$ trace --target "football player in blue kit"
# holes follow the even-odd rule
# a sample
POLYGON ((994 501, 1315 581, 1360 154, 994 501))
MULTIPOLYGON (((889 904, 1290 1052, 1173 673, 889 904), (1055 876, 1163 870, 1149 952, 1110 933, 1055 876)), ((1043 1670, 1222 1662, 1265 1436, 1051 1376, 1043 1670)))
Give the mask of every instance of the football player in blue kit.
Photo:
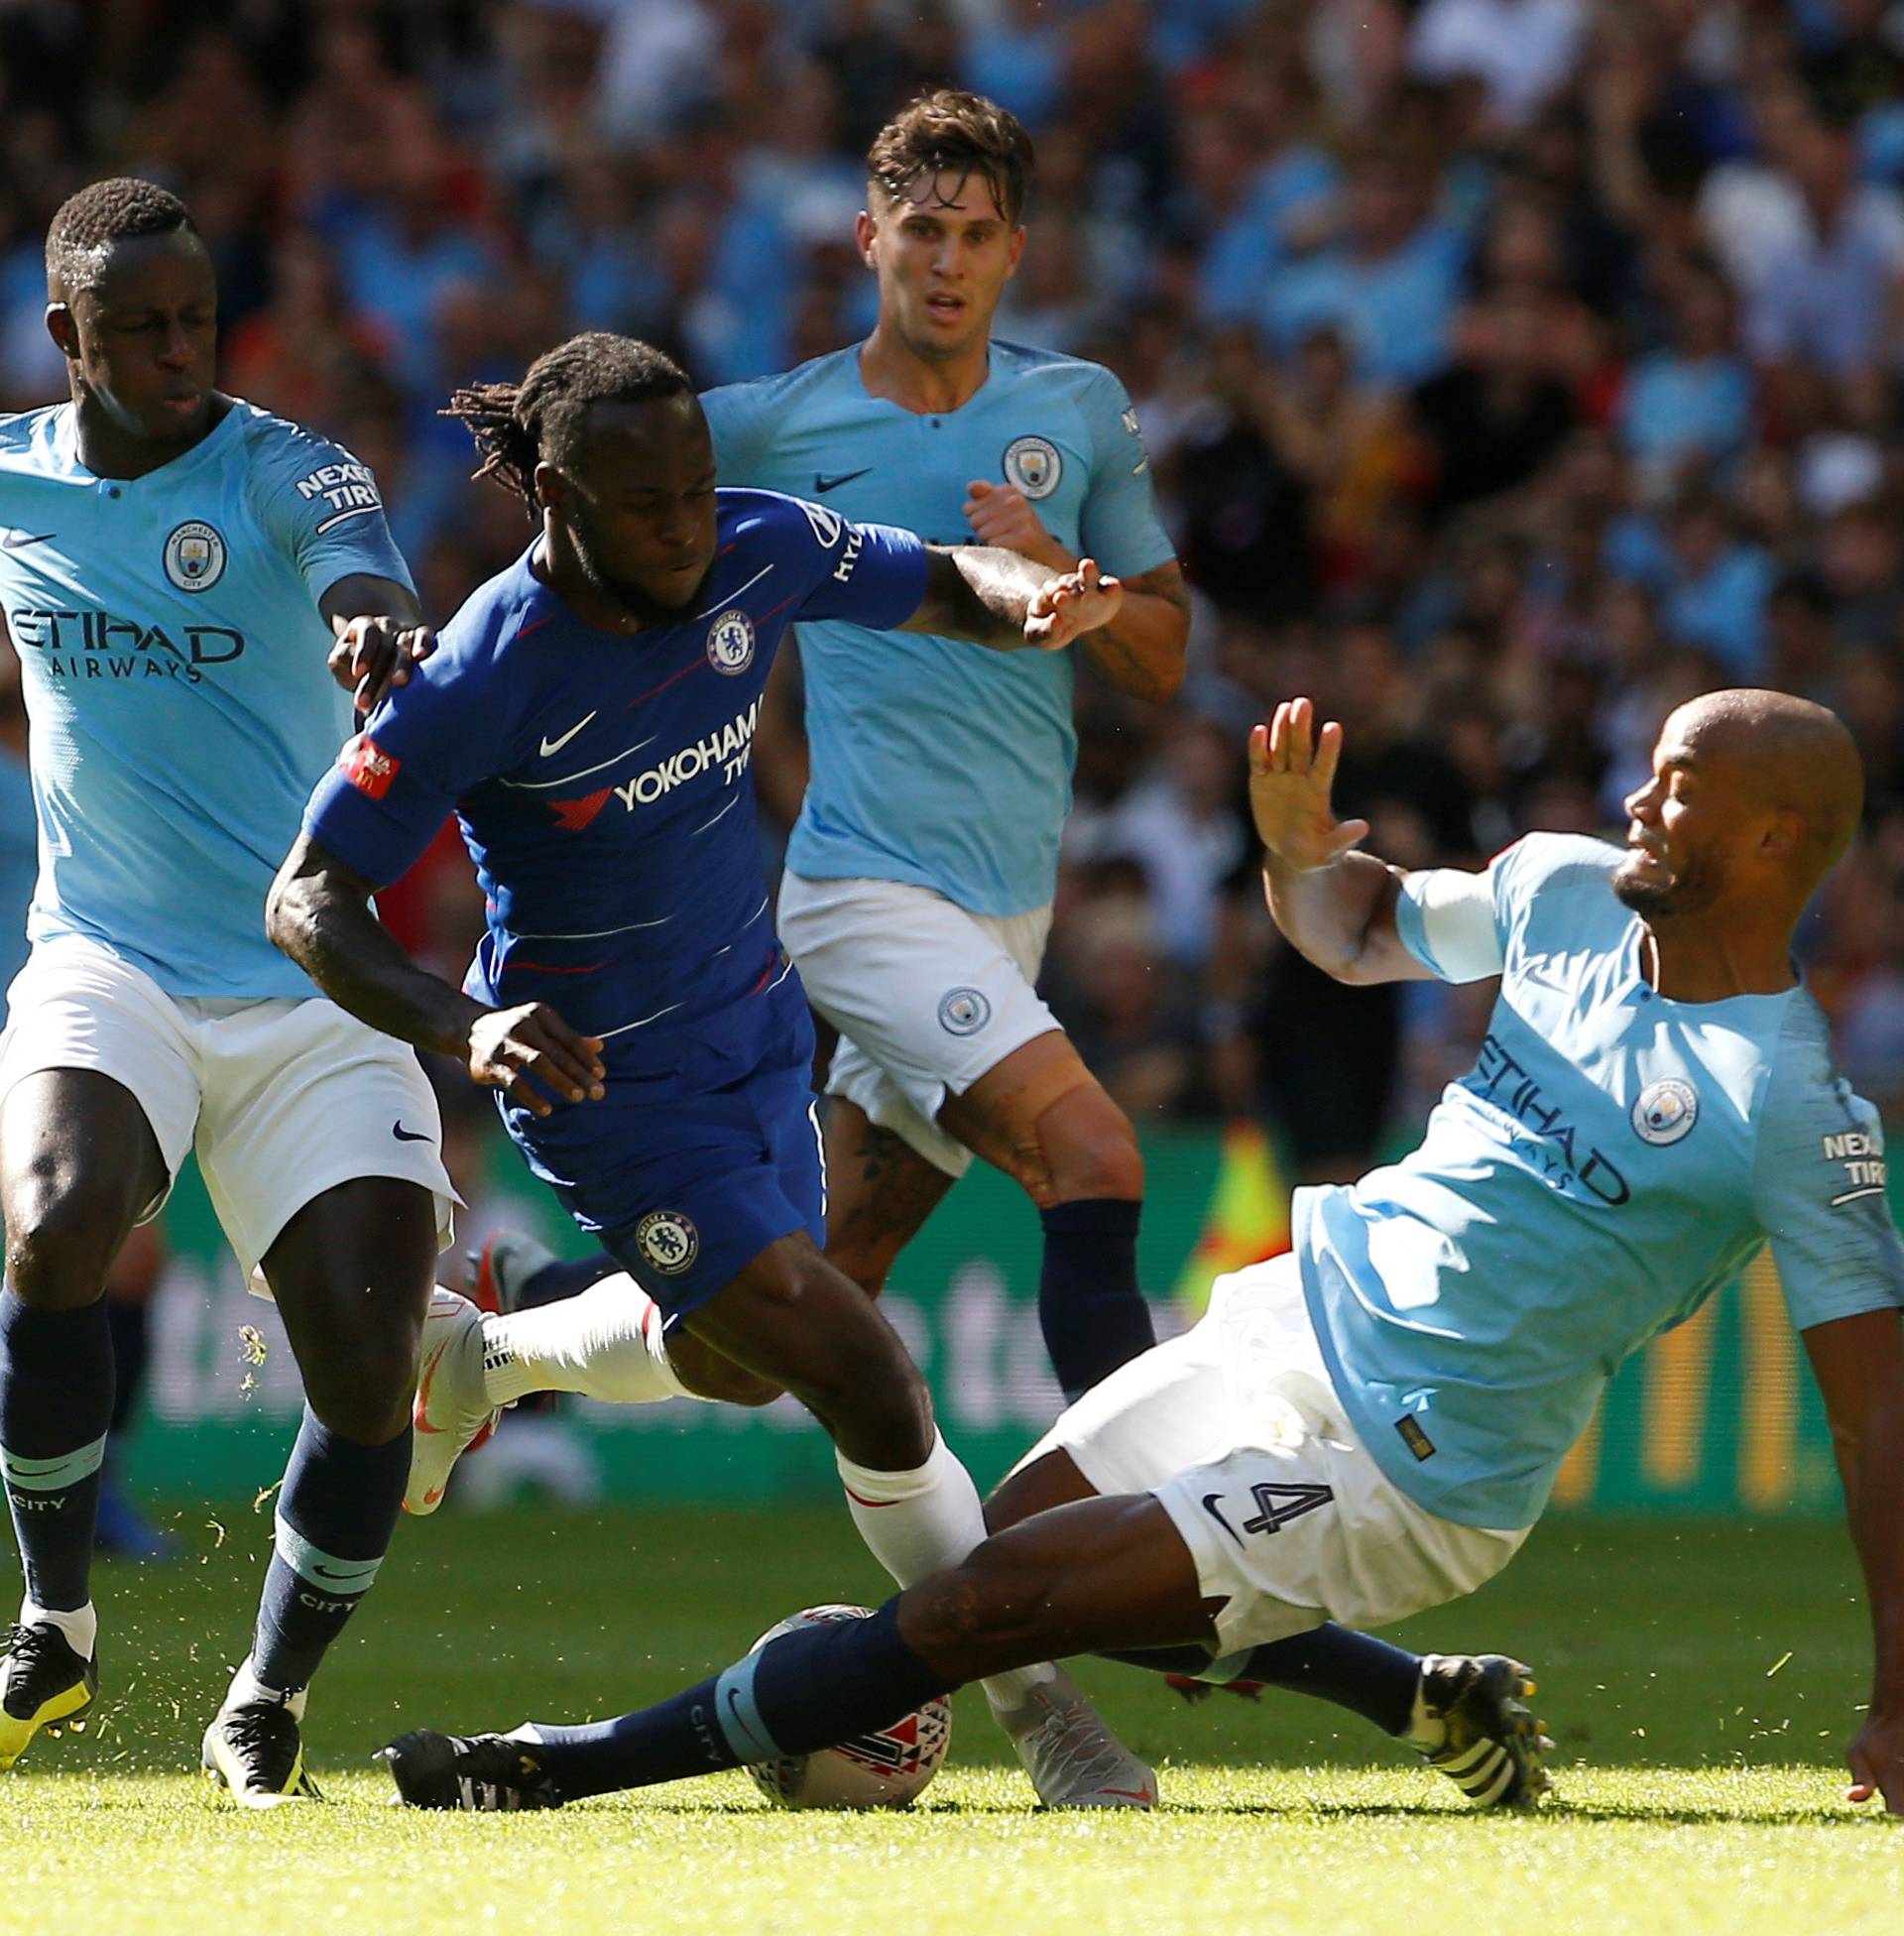
MULTIPOLYGON (((1500 980, 1477 1063, 1442 1095, 1419 1150, 1356 1183, 1296 1191, 1291 1254, 1217 1279, 1204 1321, 1127 1365, 1070 1408, 1000 1490, 993 1537, 956 1569, 901 1593, 871 1620, 820 1625, 770 1641, 711 1680, 640 1714, 574 1727, 527 1724, 506 1736, 407 1735, 384 1753, 405 1800, 435 1808, 526 1808, 812 1751, 893 1721, 948 1686, 1034 1657, 1104 1649, 1227 1677, 1322 1618, 1381 1625, 1469 1594, 1507 1564, 1543 1511, 1561 1464, 1622 1359, 1699 1306, 1768 1244, 1830 1419, 1876 1642, 1869 1708, 1848 1751, 1852 1798, 1904 1807, 1904 1257, 1887 1205, 1878 1116, 1833 1068, 1826 1020, 1791 964, 1793 930, 1858 824, 1863 785, 1854 741, 1826 709, 1777 692, 1708 694, 1665 721, 1649 778, 1629 798, 1626 849, 1575 836, 1529 834, 1483 871, 1407 872, 1356 851, 1368 824, 1337 821, 1329 798, 1343 735, 1297 699, 1251 737, 1251 794, 1271 911, 1288 940, 1340 980, 1500 980)), ((1532 1800, 1546 1784, 1527 1672, 1512 1661, 1428 1659, 1403 1734, 1478 1801, 1532 1800)))
MULTIPOLYGON (((871 1299, 823 1257, 824 1168, 809 1079, 814 1040, 800 981, 775 940, 759 849, 750 762, 762 691, 779 639, 795 620, 839 617, 885 632, 904 628, 1005 651, 1057 648, 1117 616, 1121 588, 1087 560, 1063 575, 991 547, 944 548, 773 492, 719 490, 705 416, 684 373, 648 345, 595 332, 540 356, 521 383, 459 394, 454 406, 485 453, 484 470, 522 498, 540 528, 520 560, 471 596, 407 685, 392 692, 317 790, 270 900, 270 934, 345 1010, 400 1039, 456 1056, 499 1096, 505 1123, 534 1170, 626 1270, 666 1323, 663 1352, 675 1375, 714 1396, 794 1392, 833 1436, 850 1509, 871 1549, 902 1584, 963 1557, 985 1536, 977 1490, 936 1429, 926 1384, 871 1299), (410 866, 453 808, 488 898, 488 928, 461 992, 416 966, 373 916, 369 896, 410 866)), ((1110 1738, 1081 1695, 1052 1667, 996 1680, 987 1690, 1047 1804, 1148 1805, 1154 1777, 1110 1738)), ((486 1413, 479 1407, 443 1433, 442 1472, 486 1413)), ((484 1352, 478 1312, 462 1304, 459 1355, 484 1352)), ((446 1337, 425 1359, 427 1385, 457 1338, 446 1337)))
MULTIPOLYGON (((1091 1073, 1037 990, 1075 753, 1073 653, 992 656, 913 630, 896 640, 843 613, 803 613, 798 629, 812 772, 779 891, 777 926, 811 1002, 841 1033, 826 1081, 827 1257, 876 1297, 904 1247, 979 1154, 1020 1182, 1043 1223, 1039 1321, 1058 1382, 1072 1398, 1154 1342, 1135 1263, 1144 1171, 1133 1126, 1091 1073)), ((710 391, 702 400, 725 481, 818 499, 836 515, 876 517, 942 538, 966 532, 1063 572, 1086 550, 1117 573, 1126 591, 1117 617, 1078 642, 1113 685, 1146 701, 1167 700, 1181 677, 1189 599, 1155 501, 1133 410, 1119 380, 1100 364, 994 339, 992 319, 1023 251, 1032 145, 1013 115, 972 93, 937 89, 903 108, 872 143, 857 244, 879 283, 879 320, 867 341, 775 377, 710 391)), ((427 1345, 411 1510, 425 1510, 485 1393, 491 1406, 544 1389, 634 1403, 675 1394, 642 1301, 594 1284, 607 1261, 554 1262, 514 1236, 484 1254, 506 1311, 486 1320, 487 1349, 427 1345), (535 1309, 511 1309, 532 1276, 535 1309)), ((1256 1674, 1389 1715, 1388 1689, 1413 1681, 1414 1657, 1328 1624, 1260 1653, 1256 1674)), ((431 1307, 432 1332, 468 1324, 471 1316, 444 1290, 431 1307)))
POLYGON ((111 179, 79 191, 57 212, 48 236, 49 330, 66 359, 71 401, 0 421, 0 590, 29 709, 41 868, 0 1056, 0 1188, 8 1248, 0 1313, 0 1465, 25 1568, 26 1596, 0 1675, 0 1767, 11 1767, 39 1730, 81 1722, 99 1683, 88 1570, 115 1380, 103 1285, 132 1228, 156 1215, 193 1148, 221 1224, 254 1287, 277 1298, 304 1383, 307 1404, 276 1507, 274 1543, 252 1648, 203 1740, 204 1766, 246 1806, 312 1794, 299 1742, 306 1683, 379 1570, 407 1483, 419 1331, 454 1194, 441 1162, 435 1101, 415 1055, 334 1008, 267 941, 262 913, 276 863, 351 716, 350 688, 367 701, 430 641, 370 473, 345 450, 214 388, 217 290, 211 257, 182 202, 152 182, 111 179))

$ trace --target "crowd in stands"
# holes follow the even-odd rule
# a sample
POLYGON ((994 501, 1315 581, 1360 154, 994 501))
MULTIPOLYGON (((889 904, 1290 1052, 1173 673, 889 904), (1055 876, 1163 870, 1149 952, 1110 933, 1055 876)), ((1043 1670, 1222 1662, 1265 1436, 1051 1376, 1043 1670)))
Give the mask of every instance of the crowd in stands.
MULTIPOLYGON (((38 0, 0 8, 0 407, 28 408, 64 393, 43 325, 42 234, 60 198, 102 172, 152 174, 188 197, 221 268, 226 387, 334 434, 377 470, 429 610, 440 619, 525 542, 520 507, 469 480, 468 440, 435 413, 456 383, 510 375, 575 327, 615 327, 664 343, 708 385, 773 371, 853 340, 870 325, 873 289, 851 242, 869 136, 919 85, 948 78, 992 94, 1026 120, 1039 150, 1028 247, 998 333, 1111 363, 1137 402, 1164 510, 1197 595, 1190 676, 1177 703, 1156 711, 1080 679, 1081 761, 1047 982, 1087 1057, 1140 1122, 1269 1112, 1306 1174, 1348 1169, 1420 1107, 1473 1037, 1476 1001, 1459 990, 1340 991, 1281 949, 1264 913, 1243 788, 1246 728, 1279 697, 1306 690, 1348 727, 1341 804, 1373 820, 1372 849, 1405 863, 1479 862, 1528 826, 1615 830, 1664 712, 1715 683, 1769 682, 1838 707, 1869 765, 1868 829, 1805 927, 1806 962, 1853 1080, 1887 1106, 1904 1096, 1904 7, 1881 0, 230 0, 222 6, 38 0)), ((447 849, 392 915, 454 969, 475 919, 465 869, 447 849)), ((769 819, 797 797, 797 745, 759 753, 769 819)))

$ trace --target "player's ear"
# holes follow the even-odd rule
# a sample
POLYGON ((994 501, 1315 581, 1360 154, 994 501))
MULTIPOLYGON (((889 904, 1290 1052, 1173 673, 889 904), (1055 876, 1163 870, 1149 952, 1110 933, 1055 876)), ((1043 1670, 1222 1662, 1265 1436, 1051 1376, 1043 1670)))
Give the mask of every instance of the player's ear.
POLYGON ((76 323, 69 305, 63 302, 50 302, 45 312, 45 322, 49 335, 64 357, 77 361, 80 354, 76 323))
POLYGON ((877 224, 873 215, 864 208, 856 215, 855 228, 855 240, 863 261, 867 267, 877 269, 877 224))
POLYGON ((543 509, 561 509, 571 501, 573 494, 570 481, 558 467, 545 460, 536 464, 533 480, 537 507, 543 509))
POLYGON ((1803 817, 1792 809, 1781 809, 1769 815, 1760 842, 1760 853, 1769 859, 1788 860, 1806 844, 1807 830, 1803 817))
POLYGON ((1007 281, 1015 275, 1026 242, 1026 228, 1022 223, 1012 229, 1009 243, 1009 261, 1007 281))

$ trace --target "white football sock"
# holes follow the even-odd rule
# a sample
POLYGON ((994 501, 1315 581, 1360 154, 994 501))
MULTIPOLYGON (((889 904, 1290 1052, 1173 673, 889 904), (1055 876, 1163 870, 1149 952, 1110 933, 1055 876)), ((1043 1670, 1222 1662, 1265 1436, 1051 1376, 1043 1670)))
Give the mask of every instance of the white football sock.
POLYGON ((42 1607, 24 1597, 18 1619, 21 1626, 49 1624, 57 1628, 82 1659, 91 1660, 95 1652, 97 1621, 95 1608, 89 1600, 80 1608, 72 1610, 53 1610, 42 1607))
POLYGON ((485 1395, 491 1405, 505 1405, 536 1392, 558 1391, 623 1404, 638 1404, 693 1395, 683 1387, 668 1361, 658 1305, 627 1274, 618 1271, 575 1295, 526 1311, 484 1317, 485 1395))
MULTIPOLYGON (((961 1561, 988 1536, 978 1491, 968 1472, 937 1430, 925 1464, 910 1470, 881 1473, 855 1464, 836 1449, 836 1462, 855 1523, 870 1550, 902 1589, 961 1561)), ((995 1711, 1020 1707, 1025 1688, 1051 1678, 1055 1670, 1048 1665, 1019 1669, 990 1678, 983 1684, 995 1711)))

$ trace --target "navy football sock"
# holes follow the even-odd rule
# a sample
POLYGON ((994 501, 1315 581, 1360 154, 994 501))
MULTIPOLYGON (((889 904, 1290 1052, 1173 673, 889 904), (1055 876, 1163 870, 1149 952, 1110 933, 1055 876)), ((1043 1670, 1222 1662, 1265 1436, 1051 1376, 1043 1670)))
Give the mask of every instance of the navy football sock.
POLYGON ((1123 1198, 1077 1199, 1041 1211, 1044 1240, 1039 1295, 1039 1317, 1048 1356, 1068 1401, 1155 1344, 1154 1327, 1137 1278, 1136 1246, 1142 1204, 1123 1198))
POLYGON ((1420 1675, 1421 1657, 1371 1635, 1328 1623, 1313 1630, 1253 1648, 1237 1678, 1254 1679, 1286 1690, 1300 1692, 1356 1712, 1389 1735, 1402 1736, 1410 1725, 1420 1675))
POLYGON ((116 1382, 109 1429, 115 1437, 126 1426, 142 1394, 150 1356, 149 1304, 146 1299, 108 1297, 102 1300, 111 1344, 116 1382))
MULTIPOLYGON (((1260 1644, 1243 1658, 1231 1657, 1232 1678, 1255 1680, 1280 1689, 1304 1693, 1358 1713, 1388 1734, 1400 1737, 1410 1726, 1419 1683, 1420 1657, 1375 1637, 1329 1623, 1282 1640, 1260 1644)), ((1171 1647, 1107 1652, 1104 1657, 1155 1671, 1201 1677, 1212 1665, 1210 1654, 1198 1647, 1171 1647)))
POLYGON ((623 1269, 617 1261, 602 1252, 579 1260, 559 1260, 544 1267, 525 1280, 519 1290, 516 1308, 522 1310, 536 1308, 575 1296, 607 1276, 623 1269))
POLYGON ((797 1630, 769 1642, 714 1678, 654 1707, 610 1721, 574 1727, 534 1724, 543 1746, 536 1753, 563 1800, 646 1785, 811 1752, 897 1721, 925 1701, 950 1691, 898 1634, 896 1596, 870 1619, 829 1622, 797 1630))
POLYGON ((261 1598, 251 1661, 253 1676, 266 1687, 286 1694, 301 1689, 374 1581, 395 1527, 409 1472, 413 1437, 409 1428, 384 1445, 368 1447, 335 1436, 306 1408, 287 1469, 276 1514, 274 1551, 261 1598))
POLYGON ((8 1288, 0 1293, 0 1462, 25 1572, 27 1598, 48 1610, 70 1611, 86 1606, 100 1477, 113 1405, 113 1358, 104 1300, 69 1310, 36 1310, 8 1288))

